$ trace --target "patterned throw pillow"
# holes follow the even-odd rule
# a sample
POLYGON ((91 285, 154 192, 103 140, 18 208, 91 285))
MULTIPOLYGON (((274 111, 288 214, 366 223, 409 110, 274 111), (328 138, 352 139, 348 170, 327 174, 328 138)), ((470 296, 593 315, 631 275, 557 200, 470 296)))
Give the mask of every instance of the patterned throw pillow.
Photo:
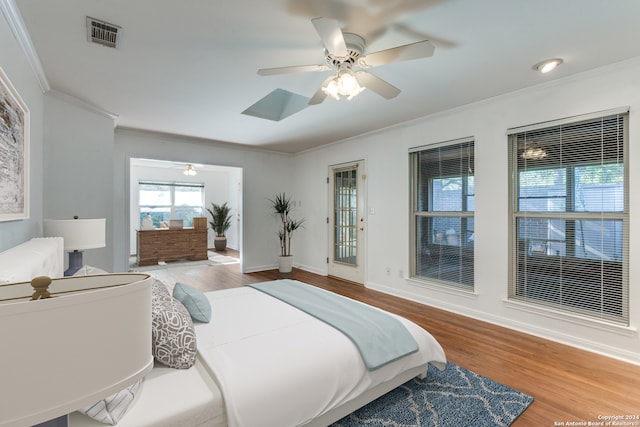
POLYGON ((153 280, 152 287, 152 297, 161 296, 171 296, 167 287, 163 282, 159 280, 154 278, 153 280))
POLYGON ((126 413, 133 401, 143 379, 141 379, 125 389, 95 403, 84 408, 79 411, 99 422, 110 425, 116 425, 126 413))
POLYGON ((156 360, 172 368, 183 369, 190 368, 195 362, 197 348, 195 331, 192 319, 188 311, 182 303, 170 295, 166 287, 161 283, 153 282, 152 287, 152 353, 156 360))

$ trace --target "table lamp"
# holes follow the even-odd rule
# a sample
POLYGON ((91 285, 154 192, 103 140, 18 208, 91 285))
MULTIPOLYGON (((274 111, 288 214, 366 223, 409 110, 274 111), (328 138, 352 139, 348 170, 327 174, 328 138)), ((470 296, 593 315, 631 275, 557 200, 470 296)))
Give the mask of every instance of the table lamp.
POLYGON ((74 215, 74 219, 62 220, 44 219, 44 237, 62 237, 64 240, 64 249, 69 252, 69 261, 68 268, 64 273, 65 276, 71 276, 83 266, 82 251, 88 249, 100 248, 106 246, 105 240, 106 230, 106 219, 102 218, 96 219, 80 219, 74 215))
POLYGON ((51 279, 42 275, 31 282, 0 284, 0 341, 4 347, 0 354, 0 427, 47 425, 66 425, 66 414, 93 404, 135 383, 153 368, 151 345, 151 276, 139 273, 125 273, 51 279), (50 282, 48 288, 42 288, 43 282, 50 282))

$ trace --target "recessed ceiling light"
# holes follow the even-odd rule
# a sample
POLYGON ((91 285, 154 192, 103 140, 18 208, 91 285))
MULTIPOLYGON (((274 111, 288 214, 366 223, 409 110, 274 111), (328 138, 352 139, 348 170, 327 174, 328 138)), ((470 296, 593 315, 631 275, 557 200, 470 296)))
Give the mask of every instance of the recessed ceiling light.
POLYGON ((533 69, 542 73, 547 73, 553 70, 559 65, 563 63, 563 60, 560 58, 554 58, 552 59, 548 59, 540 62, 536 64, 532 67, 533 69))

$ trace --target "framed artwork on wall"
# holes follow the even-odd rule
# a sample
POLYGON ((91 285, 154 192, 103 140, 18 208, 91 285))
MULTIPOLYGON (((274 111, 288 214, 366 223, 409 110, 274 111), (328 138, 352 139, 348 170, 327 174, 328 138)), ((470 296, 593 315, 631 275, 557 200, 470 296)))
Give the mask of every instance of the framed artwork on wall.
POLYGON ((7 221, 25 219, 29 218, 29 129, 30 129, 28 108, 12 85, 4 71, 0 67, 0 221, 7 221))

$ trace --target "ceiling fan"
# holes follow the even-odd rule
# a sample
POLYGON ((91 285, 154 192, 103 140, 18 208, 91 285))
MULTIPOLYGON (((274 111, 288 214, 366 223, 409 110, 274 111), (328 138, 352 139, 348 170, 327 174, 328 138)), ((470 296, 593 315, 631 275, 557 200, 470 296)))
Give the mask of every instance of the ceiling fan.
POLYGON ((338 99, 342 95, 348 99, 352 98, 367 87, 379 95, 387 99, 395 98, 402 90, 365 70, 377 66, 403 61, 428 57, 433 55, 435 48, 431 41, 425 40, 376 52, 365 54, 365 40, 359 35, 342 31, 339 24, 336 20, 322 17, 318 17, 311 20, 325 47, 325 64, 306 65, 259 69, 258 74, 262 76, 300 72, 311 72, 333 70, 337 73, 326 79, 309 101, 310 105, 320 104, 328 95, 338 99))

